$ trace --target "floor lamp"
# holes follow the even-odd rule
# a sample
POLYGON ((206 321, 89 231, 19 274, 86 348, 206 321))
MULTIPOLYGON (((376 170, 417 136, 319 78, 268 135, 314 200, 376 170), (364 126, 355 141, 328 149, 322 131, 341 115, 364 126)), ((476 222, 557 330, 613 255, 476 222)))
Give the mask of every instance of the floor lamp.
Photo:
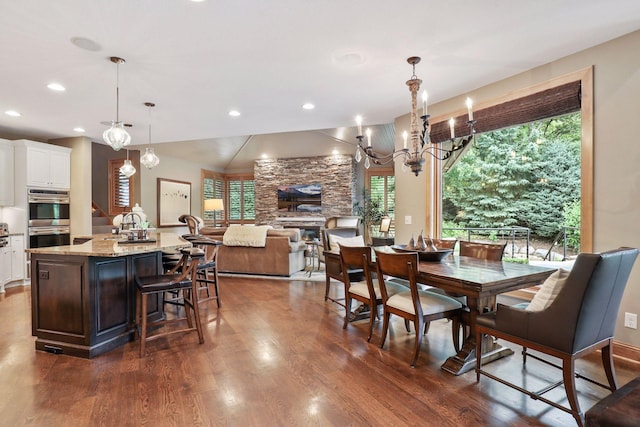
POLYGON ((224 210, 224 208, 223 199, 206 199, 204 202, 204 211, 213 211, 214 223, 214 228, 217 227, 216 220, 216 212, 224 210))

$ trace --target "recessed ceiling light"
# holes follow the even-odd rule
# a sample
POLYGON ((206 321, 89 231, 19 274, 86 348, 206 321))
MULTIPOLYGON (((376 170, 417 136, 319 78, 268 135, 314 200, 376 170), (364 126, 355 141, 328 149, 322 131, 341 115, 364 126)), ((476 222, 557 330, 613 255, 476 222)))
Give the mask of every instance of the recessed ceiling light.
POLYGON ((340 152, 336 149, 335 148, 332 152, 333 155, 338 155, 339 153, 340 152))
POLYGON ((263 159, 267 159, 268 157, 268 155, 264 153, 261 155, 262 160, 263 159))
POLYGON ((48 88, 54 91, 64 91, 66 90, 65 87, 58 83, 57 83, 54 82, 47 85, 48 88))
POLYGON ((197 2, 195 3, 199 2, 203 2, 206 0, 190 0, 193 2, 197 2))
POLYGON ((240 116, 240 112, 236 110, 230 110, 228 114, 231 116, 236 117, 240 116))
POLYGON ((72 37, 70 40, 72 44, 79 48, 90 51, 99 51, 102 49, 100 45, 92 40, 82 37, 72 37))
POLYGON ((76 132, 83 133, 85 132, 85 129, 81 127, 76 127, 72 129, 76 132))
POLYGON ((302 105, 302 108, 306 110, 311 110, 315 108, 315 105, 311 103, 306 103, 302 105))
POLYGON ((21 115, 22 114, 18 112, 13 110, 9 110, 4 112, 6 113, 4 114, 14 117, 20 117, 21 115))

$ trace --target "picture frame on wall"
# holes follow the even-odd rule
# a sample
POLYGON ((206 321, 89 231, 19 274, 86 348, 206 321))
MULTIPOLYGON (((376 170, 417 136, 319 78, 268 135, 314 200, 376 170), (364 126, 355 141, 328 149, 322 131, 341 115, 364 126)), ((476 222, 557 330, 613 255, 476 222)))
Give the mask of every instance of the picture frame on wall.
POLYGON ((177 219, 184 214, 191 214, 191 183, 187 182, 161 178, 157 178, 157 198, 158 226, 163 227, 178 226, 185 225, 177 219))

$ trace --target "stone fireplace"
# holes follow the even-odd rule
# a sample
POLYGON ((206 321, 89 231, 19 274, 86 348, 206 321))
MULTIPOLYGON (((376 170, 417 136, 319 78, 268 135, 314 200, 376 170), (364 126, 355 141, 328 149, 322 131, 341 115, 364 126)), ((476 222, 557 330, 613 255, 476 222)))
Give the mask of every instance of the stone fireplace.
POLYGON ((277 227, 295 227, 308 231, 308 235, 319 238, 319 232, 327 217, 351 215, 353 204, 356 199, 356 167, 352 156, 340 155, 321 157, 257 160, 254 169, 256 224, 268 224, 277 227), (278 210, 277 190, 279 186, 284 186, 309 183, 320 184, 322 188, 321 211, 305 213, 302 217, 300 212, 284 212, 278 210))

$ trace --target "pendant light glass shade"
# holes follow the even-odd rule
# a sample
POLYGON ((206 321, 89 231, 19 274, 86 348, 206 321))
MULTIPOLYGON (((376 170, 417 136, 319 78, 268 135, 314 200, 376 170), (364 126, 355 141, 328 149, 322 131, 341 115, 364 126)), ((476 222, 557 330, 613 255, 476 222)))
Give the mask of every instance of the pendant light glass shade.
POLYGON ((116 97, 116 120, 112 122, 112 126, 103 133, 103 140, 116 151, 118 151, 123 147, 129 145, 131 141, 131 137, 124 128, 123 124, 119 119, 119 64, 124 63, 124 59, 117 57, 110 57, 110 61, 115 63, 117 68, 116 97))
POLYGON ((149 111, 148 142, 149 146, 146 148, 145 153, 140 159, 141 164, 148 169, 150 169, 158 165, 160 161, 158 157, 155 153, 153 148, 151 148, 151 107, 155 107, 155 104, 150 102, 145 102, 145 106, 147 106, 149 111))
POLYGON ((147 147, 144 155, 141 157, 140 162, 148 169, 150 169, 158 165, 160 161, 157 155, 154 153, 154 149, 150 147, 147 147))
POLYGON ((131 160, 127 159, 124 162, 123 166, 120 167, 119 171, 128 178, 132 177, 136 172, 136 168, 132 165, 131 160))
POLYGON ((104 141, 112 147, 116 151, 118 151, 125 146, 129 145, 131 141, 131 137, 125 130, 121 121, 112 121, 112 126, 108 129, 103 132, 103 137, 104 141))

